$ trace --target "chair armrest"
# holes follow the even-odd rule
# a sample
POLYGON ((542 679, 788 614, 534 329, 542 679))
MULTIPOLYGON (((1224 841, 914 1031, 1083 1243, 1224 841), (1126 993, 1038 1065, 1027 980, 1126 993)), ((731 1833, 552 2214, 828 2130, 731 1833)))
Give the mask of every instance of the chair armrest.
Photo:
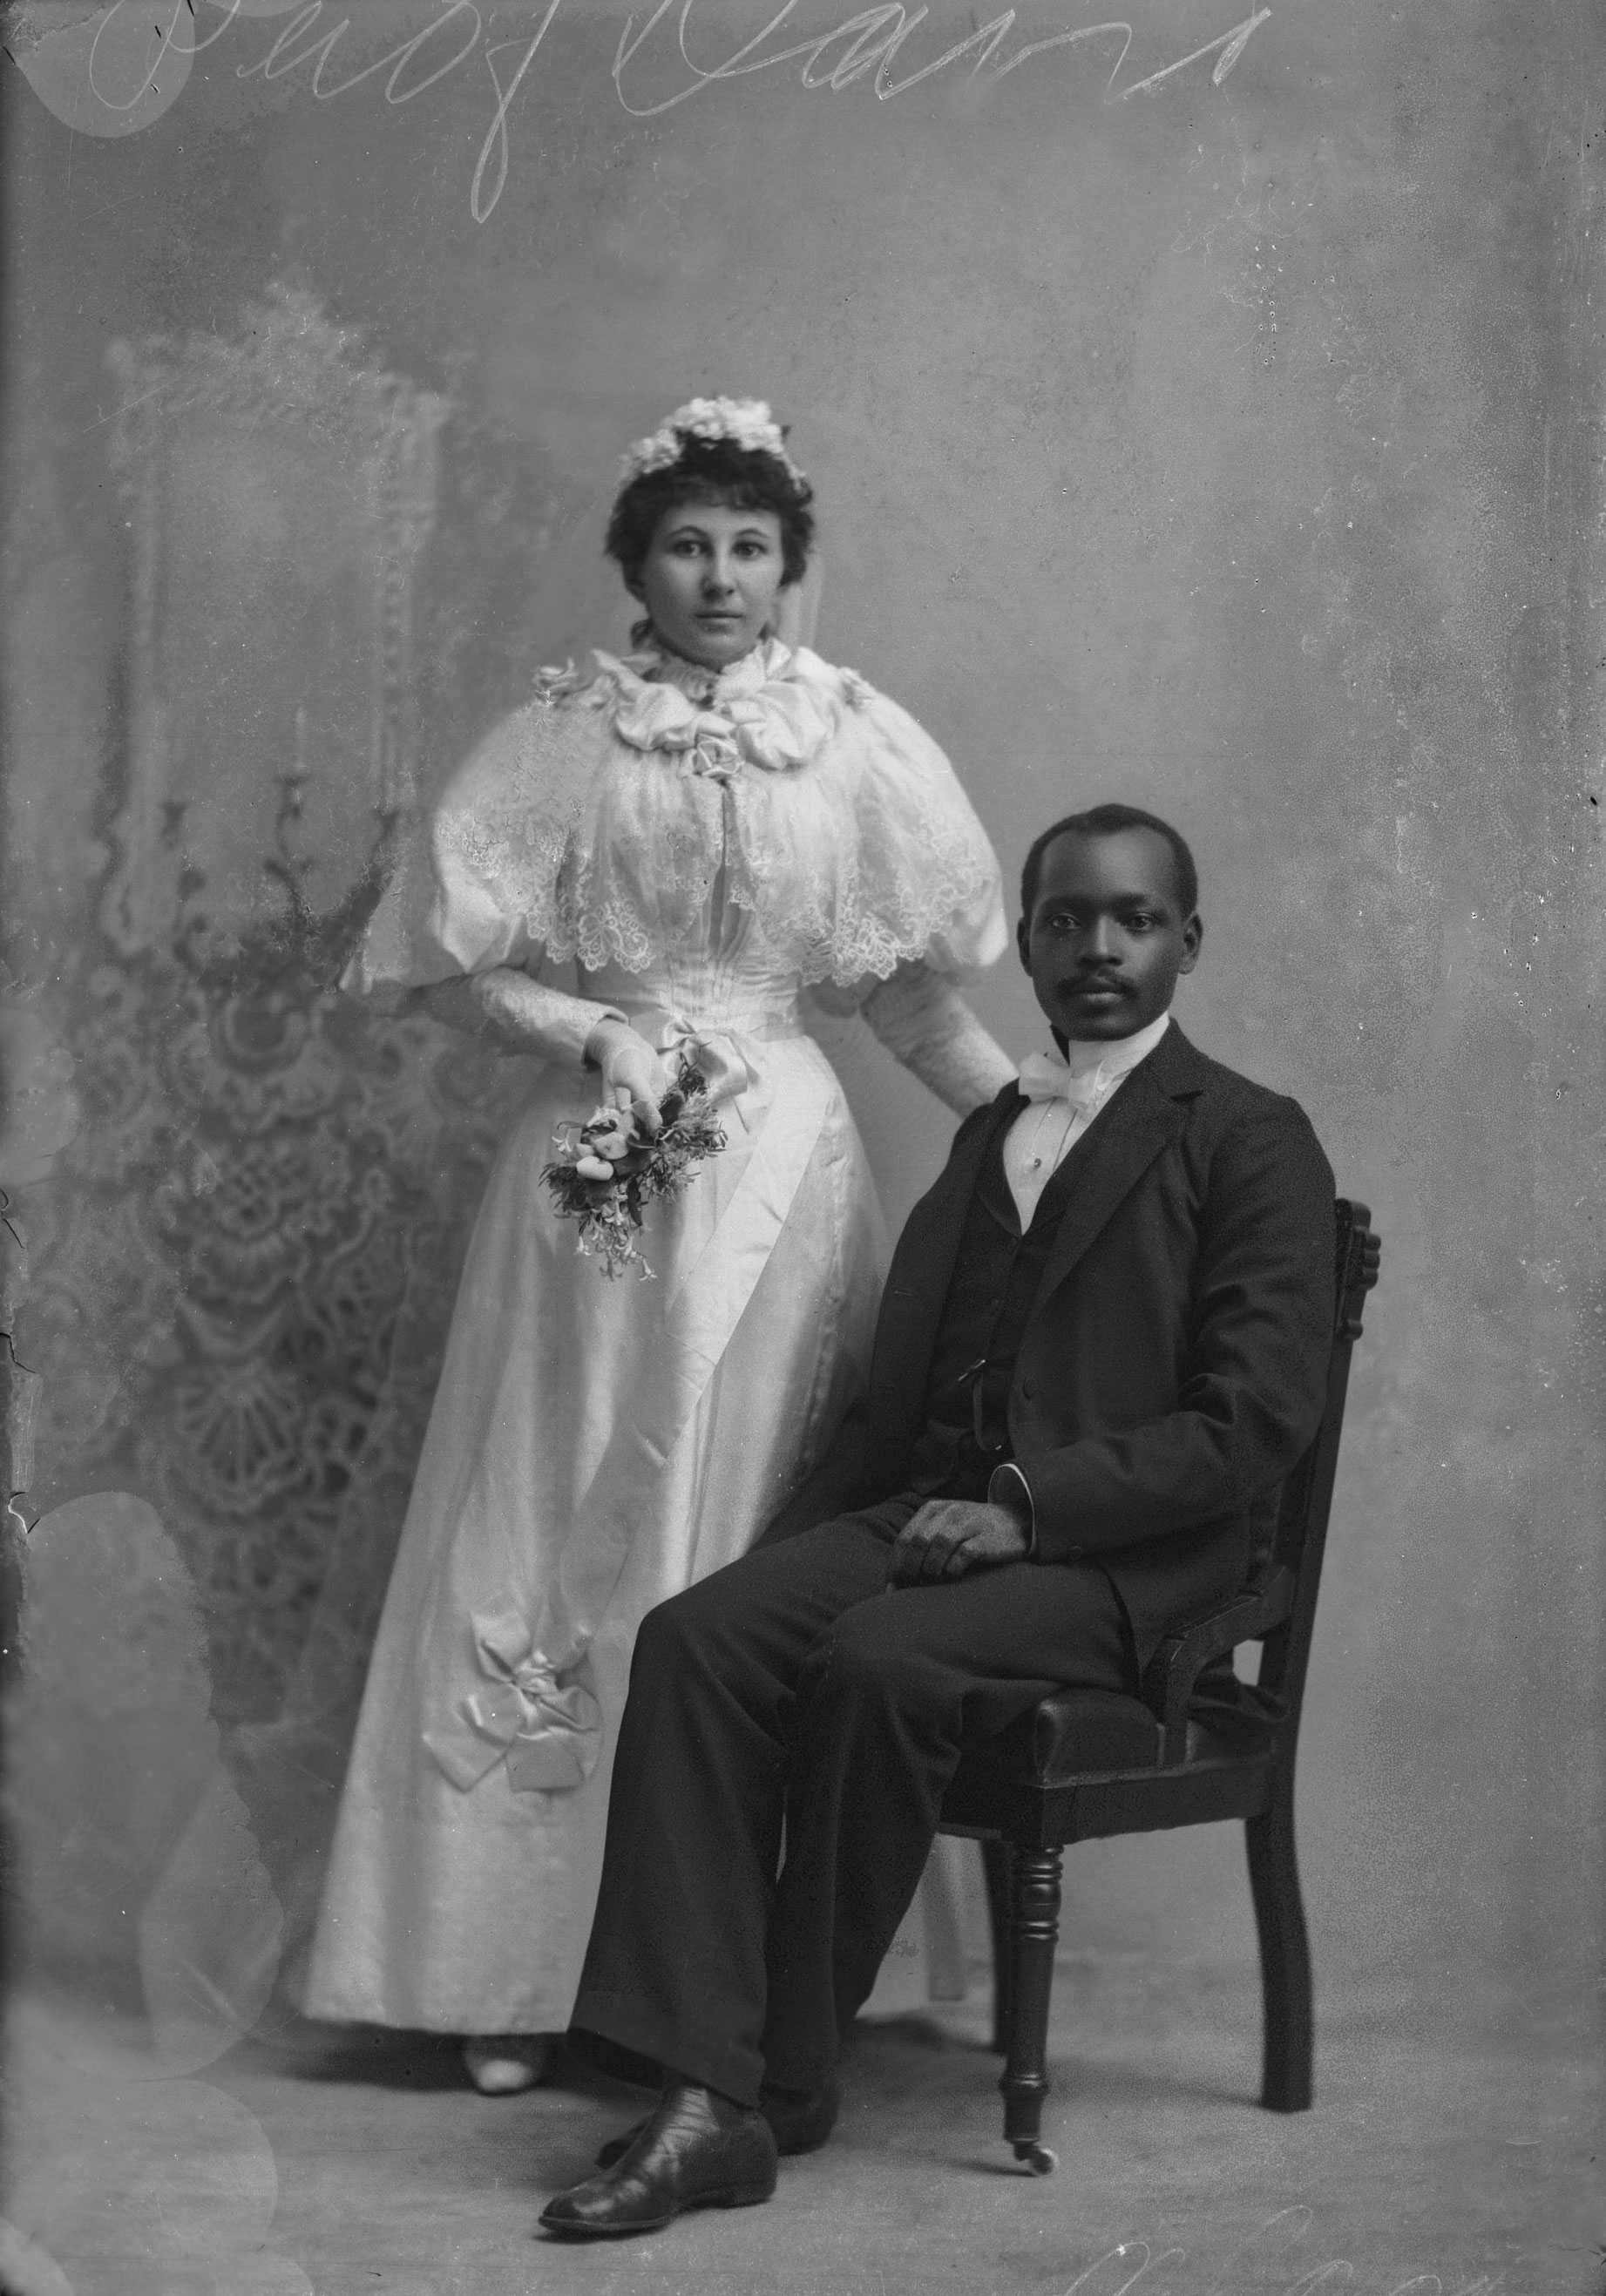
POLYGON ((1218 1611, 1163 1639, 1153 1652, 1143 1676, 1142 1697, 1159 1722, 1164 1736, 1161 1761, 1168 1764, 1184 1759, 1189 1709, 1199 1673, 1211 1660, 1227 1655, 1241 1642, 1266 1635, 1288 1618, 1294 1595, 1293 1573, 1281 1567, 1271 1571, 1264 1587, 1235 1598, 1218 1611))

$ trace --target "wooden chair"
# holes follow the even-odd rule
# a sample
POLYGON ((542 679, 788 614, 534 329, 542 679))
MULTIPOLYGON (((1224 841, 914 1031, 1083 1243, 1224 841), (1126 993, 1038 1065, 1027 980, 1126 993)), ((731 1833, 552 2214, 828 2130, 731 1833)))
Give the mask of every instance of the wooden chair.
POLYGON ((1262 2105, 1282 2112, 1306 2110, 1312 2100, 1312 1972, 1295 1855, 1293 1799, 1298 1732, 1354 1341, 1360 1335, 1364 1294, 1377 1281, 1381 1249, 1365 1206, 1339 1200, 1335 1328, 1323 1418, 1310 1450, 1284 1486, 1270 1558, 1248 1592, 1159 1644, 1143 1676, 1141 1698, 1077 1689, 1046 1699, 991 1745, 968 1751, 945 1797, 942 1831, 983 1841, 995 1957, 995 2046, 1004 2057, 1005 2140, 1036 2174, 1050 2173, 1057 2157, 1039 2141, 1063 1849, 1082 1840, 1241 1817, 1260 1950, 1264 2005, 1262 2105), (1240 1683, 1230 1653, 1249 1640, 1262 1644, 1258 1683, 1240 1683))

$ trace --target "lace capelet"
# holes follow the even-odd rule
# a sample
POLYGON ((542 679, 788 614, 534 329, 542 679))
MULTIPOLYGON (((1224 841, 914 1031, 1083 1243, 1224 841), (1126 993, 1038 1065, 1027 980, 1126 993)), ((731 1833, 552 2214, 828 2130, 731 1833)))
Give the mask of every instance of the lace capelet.
POLYGON ((587 668, 542 673, 532 701, 498 724, 454 776, 432 814, 404 834, 398 867, 346 979, 348 988, 394 991, 497 965, 577 959, 586 970, 648 971, 702 938, 716 898, 748 913, 770 953, 806 983, 851 988, 921 957, 945 973, 964 975, 993 963, 1006 940, 998 867, 990 843, 943 753, 908 714, 850 672, 771 640, 717 675, 664 654, 593 655, 587 668))

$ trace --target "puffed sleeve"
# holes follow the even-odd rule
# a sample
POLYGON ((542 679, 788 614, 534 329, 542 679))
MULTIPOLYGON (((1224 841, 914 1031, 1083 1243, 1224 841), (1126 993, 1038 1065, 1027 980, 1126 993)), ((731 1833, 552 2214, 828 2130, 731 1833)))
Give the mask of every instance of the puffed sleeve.
POLYGON ((623 1019, 617 1009, 537 980, 558 923, 563 857, 578 801, 572 758, 558 757, 570 770, 554 772, 547 704, 539 701, 500 721, 459 769, 433 811, 406 828, 385 891, 341 980, 341 988, 393 1011, 418 1003, 421 991, 435 1017, 488 1038, 503 1049, 579 1062, 592 1029, 602 1018, 623 1019))
POLYGON ((726 854, 731 898, 751 911, 774 947, 795 951, 804 981, 848 990, 867 978, 888 980, 902 964, 918 960, 949 978, 966 978, 995 962, 1007 941, 999 869, 992 846, 945 754, 911 716, 851 672, 831 668, 805 648, 766 690, 772 716, 782 719, 806 760, 799 769, 747 773, 737 786, 737 837, 726 854))
POLYGON ((999 866, 992 845, 946 754, 909 712, 849 671, 840 672, 848 728, 858 731, 866 754, 856 804, 864 898, 897 931, 899 963, 915 960, 952 979, 972 979, 996 961, 1007 946, 1008 933, 999 866))
POLYGON ((851 881, 854 898, 838 912, 833 973, 815 985, 813 995, 823 1010, 840 1014, 857 1009, 886 1048, 958 1114, 990 1101, 1014 1073, 1014 1064, 972 1013, 955 986, 993 964, 1007 944, 1000 870, 992 847, 945 753, 911 715, 849 670, 835 672, 843 709, 843 752, 854 763, 853 810, 859 863, 851 881), (856 977, 845 978, 844 957, 849 951, 864 963, 856 977))
POLYGON ((496 865, 496 824, 504 823, 520 775, 520 753, 528 736, 529 709, 500 720, 453 776, 436 808, 403 827, 390 879, 341 982, 347 991, 396 1004, 410 990, 498 965, 524 964, 532 955, 526 902, 519 899, 507 866, 496 865))

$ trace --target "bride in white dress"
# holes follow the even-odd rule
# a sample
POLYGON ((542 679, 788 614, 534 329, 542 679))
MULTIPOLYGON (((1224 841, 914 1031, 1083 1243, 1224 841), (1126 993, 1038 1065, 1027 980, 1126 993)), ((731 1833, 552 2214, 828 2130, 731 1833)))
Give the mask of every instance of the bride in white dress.
POLYGON ((348 985, 414 1001, 530 1059, 530 1094, 496 1161, 468 1254, 436 1399, 368 1674, 303 1996, 311 2015, 461 2034, 479 2086, 511 2089, 537 2077, 545 2037, 566 2028, 595 1902, 612 1749, 636 1628, 646 1610, 743 1553, 818 1455, 863 1374, 879 1288, 878 1218, 865 1157, 833 1069, 804 1027, 807 1000, 863 1014, 878 1035, 957 1112, 989 1098, 1014 1070, 951 985, 1000 955, 1006 937, 996 857, 946 758, 908 715, 859 678, 772 635, 812 543, 811 493, 763 405, 695 400, 629 454, 607 542, 644 615, 631 654, 550 675, 458 772, 378 911, 348 985), (648 1214, 641 1245, 655 1281, 609 1280, 540 1185, 557 1128, 611 1103, 651 1128, 677 1053, 688 1047, 717 1081, 726 1148, 648 1214))

